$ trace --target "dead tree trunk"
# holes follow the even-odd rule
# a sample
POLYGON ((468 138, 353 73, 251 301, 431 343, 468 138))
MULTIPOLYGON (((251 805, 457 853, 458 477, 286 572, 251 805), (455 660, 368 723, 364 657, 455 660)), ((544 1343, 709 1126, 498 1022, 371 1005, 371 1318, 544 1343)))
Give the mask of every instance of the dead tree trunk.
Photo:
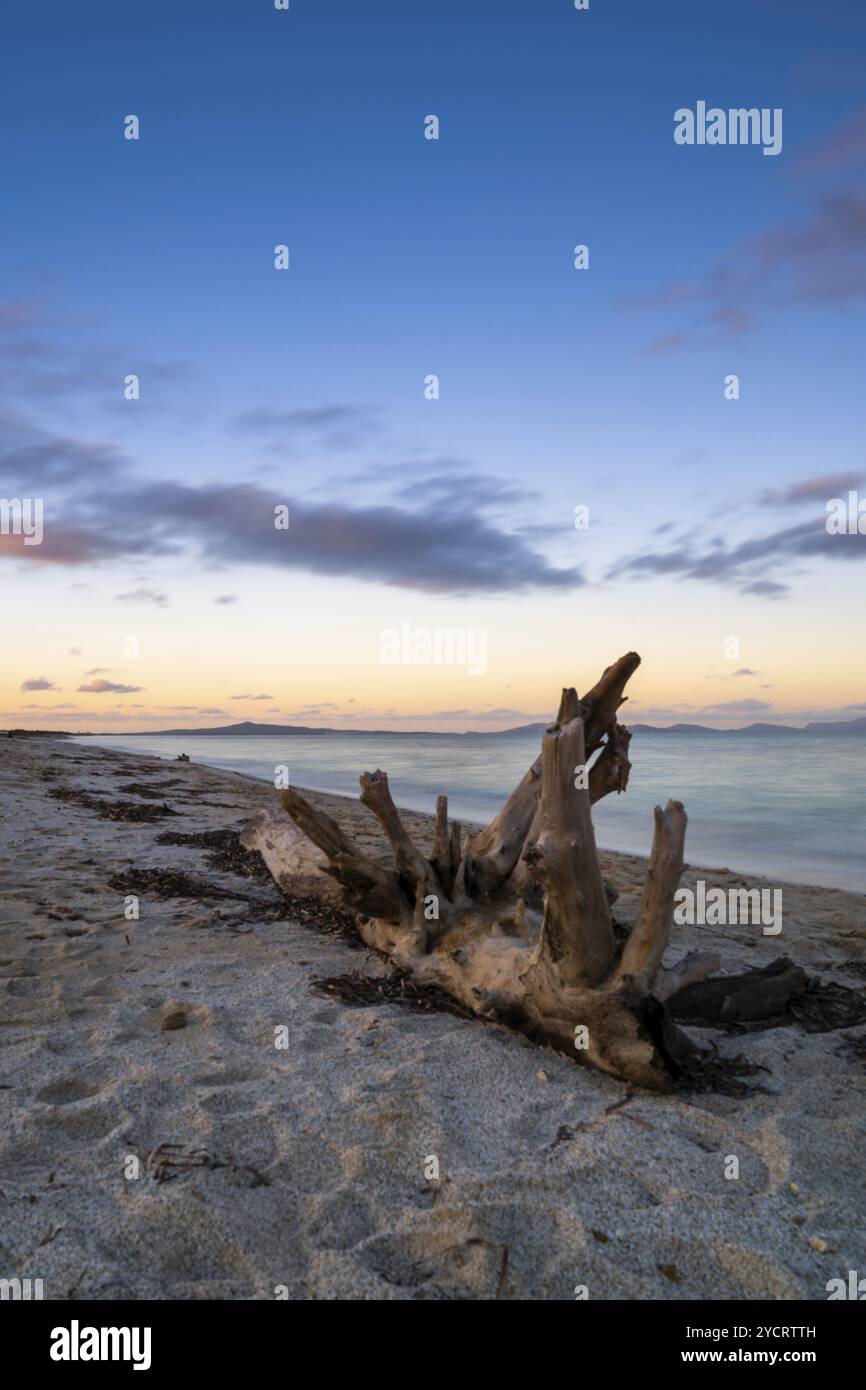
MULTIPOLYGON (((666 1002, 677 991, 719 969, 718 957, 692 953, 670 970, 662 966, 683 859, 686 813, 679 801, 655 810, 655 830, 645 886, 634 928, 623 946, 617 945, 595 845, 590 806, 609 792, 625 790, 629 775, 628 731, 615 721, 625 685, 641 660, 632 652, 613 664, 582 700, 573 689, 564 689, 557 720, 543 735, 541 753, 492 822, 461 849, 460 826, 449 825, 446 797, 438 799, 434 843, 429 859, 413 843, 402 824, 383 771, 362 775, 361 799, 381 824, 393 854, 392 869, 362 854, 333 822, 292 789, 283 792, 282 804, 302 831, 321 851, 345 901, 361 914, 360 930, 366 942, 423 982, 443 989, 483 1017, 500 1021, 613 1075, 652 1089, 669 1089, 695 1046, 673 1021, 666 1002)), ((262 849, 270 868, 284 884, 292 866, 273 862, 262 849)))

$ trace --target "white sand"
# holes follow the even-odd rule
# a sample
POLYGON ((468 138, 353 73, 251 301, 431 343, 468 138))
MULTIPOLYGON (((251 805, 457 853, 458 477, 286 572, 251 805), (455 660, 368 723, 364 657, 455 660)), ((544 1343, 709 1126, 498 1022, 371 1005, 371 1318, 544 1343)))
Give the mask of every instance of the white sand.
MULTIPOLYGON (((268 884, 207 869, 202 849, 154 845, 158 834, 234 827, 276 796, 268 786, 227 774, 51 740, 0 740, 0 1109, 0 1278, 43 1278, 48 1298, 273 1298, 279 1285, 294 1299, 572 1299, 576 1285, 587 1285, 590 1298, 825 1299, 827 1280, 866 1269, 866 1063, 839 1032, 809 1034, 787 1027, 736 1037, 705 1033, 726 1056, 741 1053, 768 1068, 765 1091, 743 1099, 711 1094, 665 1097, 635 1092, 497 1027, 389 1005, 353 1009, 310 990, 311 977, 385 970, 371 955, 290 920, 267 920, 276 893, 268 884), (122 894, 107 881, 129 866, 177 868, 261 901, 250 913, 243 901, 142 898, 139 922, 124 921, 122 894), (60 783, 135 803, 118 785, 164 780, 141 771, 143 765, 183 781, 165 794, 180 816, 142 825, 102 819, 91 809, 48 797, 60 783), (211 1160, 159 1182, 146 1167, 138 1179, 123 1176, 128 1155, 143 1159, 166 1143, 205 1152, 211 1160), (159 1018, 169 1000, 189 1009, 188 1026, 165 1032, 159 1018), (439 1157, 440 1183, 423 1177, 429 1155, 439 1157), (728 1155, 739 1158, 739 1180, 723 1176, 728 1155), (288 1050, 274 1048, 275 1028, 288 1028, 288 1050)), ((866 983, 866 899, 841 892, 784 885, 784 933, 772 939, 753 927, 680 929, 673 953, 718 944, 727 968, 762 965, 785 953, 826 979, 862 989, 866 983)), ((605 873, 620 890, 619 918, 633 914, 645 866, 638 857, 603 855, 605 873)), ((353 802, 320 796, 332 814, 373 825, 353 802)), ((742 879, 709 869, 702 876, 727 888, 742 879)))

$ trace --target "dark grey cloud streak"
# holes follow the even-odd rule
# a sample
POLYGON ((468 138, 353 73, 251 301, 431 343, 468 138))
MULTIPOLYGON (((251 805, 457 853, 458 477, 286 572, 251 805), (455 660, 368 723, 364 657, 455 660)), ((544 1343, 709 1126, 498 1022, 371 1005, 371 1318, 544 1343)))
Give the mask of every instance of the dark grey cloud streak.
MULTIPOLYGON (((45 498, 44 542, 28 547, 20 536, 0 535, 0 559, 75 567, 165 557, 214 568, 248 564, 455 596, 517 593, 535 589, 570 593, 587 583, 581 568, 554 566, 542 551, 548 541, 562 538, 564 525, 528 520, 527 509, 543 498, 521 482, 488 476, 460 458, 412 454, 367 462, 354 471, 325 479, 314 471, 303 495, 287 495, 280 485, 257 480, 199 483, 140 476, 119 446, 34 426, 14 410, 0 411, 0 496, 45 498), (274 507, 287 504, 292 520, 288 531, 274 528, 274 507)), ((758 507, 813 506, 813 518, 735 543, 686 535, 615 560, 607 570, 608 579, 672 575, 729 585, 756 597, 775 598, 786 594, 786 571, 812 558, 839 560, 866 557, 866 537, 827 535, 819 500, 844 494, 863 480, 860 472, 838 472, 761 494, 758 507)), ((263 405, 231 420, 232 433, 305 447, 341 440, 343 445, 376 434, 386 454, 377 407, 363 404, 328 404, 280 411, 263 405)), ((866 197, 836 204, 842 246, 860 246, 866 226, 866 197)), ((21 339, 39 319, 39 311, 26 305, 0 306, 0 335, 21 339)), ((118 600, 164 606, 168 599, 159 589, 143 586, 117 594, 118 600)), ((811 240, 790 236, 782 259, 810 258, 811 240)), ((693 301, 692 290, 667 291, 667 301, 677 305, 693 301)), ((759 259, 768 248, 761 237, 751 244, 759 259)), ((225 593, 215 600, 226 604, 236 596, 225 593)))
POLYGON ((782 597, 788 588, 779 578, 786 562, 815 558, 838 560, 866 560, 866 535, 830 535, 827 530, 823 517, 744 541, 737 545, 716 544, 703 551, 695 546, 681 545, 665 551, 641 553, 618 561, 608 570, 608 578, 678 575, 691 579, 731 584, 745 593, 767 597, 782 597))
MULTIPOLYGON (((579 568, 555 568, 533 543, 549 534, 546 526, 509 528, 496 513, 535 497, 531 492, 451 463, 431 476, 417 462, 392 478, 396 500, 353 505, 344 499, 347 488, 334 488, 338 500, 299 500, 256 482, 199 484, 136 478, 128 460, 113 446, 29 431, 15 419, 0 452, 0 496, 45 496, 45 538, 40 546, 24 546, 22 537, 0 536, 0 557, 73 567, 148 557, 190 557, 194 563, 218 566, 249 564, 355 579, 425 592, 455 595, 513 593, 536 588, 568 592, 587 583, 579 568), (290 529, 274 529, 274 508, 283 504, 290 508, 290 529)), ((607 571, 608 579, 673 575, 731 585, 754 596, 774 598, 786 594, 785 570, 812 558, 840 561, 866 558, 866 536, 827 534, 824 514, 729 545, 720 539, 680 541, 666 549, 650 549, 616 560, 607 571)), ((811 504, 841 491, 861 475, 852 473, 805 480, 760 498, 779 507, 811 504)), ((121 597, 163 604, 166 596, 144 587, 121 597)))
MULTIPOLYGON (((170 480, 135 479, 128 461, 113 446, 87 443, 34 430, 15 419, 0 452, 0 487, 4 495, 44 496, 46 503, 45 539, 40 546, 25 547, 21 537, 5 537, 0 554, 38 563, 84 565, 139 556, 178 556, 192 552, 208 565, 254 564, 357 579, 433 593, 466 594, 518 592, 537 587, 570 591, 586 582, 578 568, 557 569, 524 537, 485 515, 485 506, 504 501, 502 484, 490 478, 486 497, 483 478, 475 473, 462 490, 456 478, 445 488, 437 477, 418 477, 397 504, 352 505, 344 499, 309 502, 251 482, 194 485, 170 480), (290 507, 290 529, 275 530, 274 510, 279 504, 290 507)), ((508 501, 517 500, 514 488, 508 488, 508 501)))

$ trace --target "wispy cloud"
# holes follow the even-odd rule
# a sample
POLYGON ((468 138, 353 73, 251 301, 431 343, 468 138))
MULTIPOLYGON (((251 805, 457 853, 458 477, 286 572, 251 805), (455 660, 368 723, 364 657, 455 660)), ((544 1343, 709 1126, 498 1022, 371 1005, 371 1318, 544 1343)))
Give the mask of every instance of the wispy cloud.
POLYGON ((21 684, 20 689, 23 692, 46 691, 51 691, 60 689, 52 680, 44 676, 26 678, 21 684))
POLYGON ((141 691, 144 687, 111 682, 104 679, 95 679, 77 687, 78 692, 103 694, 108 693, 120 694, 135 693, 141 691))
POLYGON ((782 597, 787 591, 782 569, 790 562, 817 558, 839 561, 866 560, 866 535, 830 535, 826 527, 826 516, 751 538, 731 546, 717 538, 706 547, 686 542, 665 550, 646 550, 615 562, 608 571, 608 578, 680 575, 688 578, 732 585, 744 593, 771 598, 782 597))
POLYGON ((52 712, 76 710, 76 705, 66 702, 47 705, 43 704, 29 703, 22 706, 24 710, 52 712))
POLYGON ((834 497, 843 496, 850 490, 855 490, 866 481, 866 474, 862 470, 821 475, 800 481, 784 489, 767 489, 761 494, 760 501, 764 506, 791 506, 819 502, 823 504, 834 497))
POLYGON ((142 602, 161 607, 168 606, 168 597, 164 593, 147 588, 141 588, 115 596, 117 601, 130 602, 142 602))
POLYGON ((385 434, 378 407, 368 404, 330 404, 316 407, 298 407, 279 411, 264 404, 236 415, 229 423, 230 431, 260 440, 262 449, 273 454, 291 452, 300 448, 313 447, 336 453, 359 449, 377 440, 384 439, 385 434))
POLYGON ((823 193, 816 200, 811 213, 789 224, 778 224, 753 237, 740 241, 700 277, 620 300, 620 307, 631 311, 673 312, 680 320, 644 345, 643 353, 656 355, 709 346, 747 334, 767 315, 797 304, 836 310, 866 298, 866 195, 858 187, 823 193))
POLYGON ((155 359, 130 343, 83 340, 81 332, 90 326, 79 321, 71 334, 68 319, 60 325, 42 305, 23 303, 0 304, 0 401, 31 402, 49 413, 55 409, 67 415, 83 401, 94 401, 110 411, 129 410, 130 402, 123 400, 124 378, 130 373, 138 376, 143 400, 159 403, 160 411, 188 411, 189 384, 195 373, 188 362, 155 359))

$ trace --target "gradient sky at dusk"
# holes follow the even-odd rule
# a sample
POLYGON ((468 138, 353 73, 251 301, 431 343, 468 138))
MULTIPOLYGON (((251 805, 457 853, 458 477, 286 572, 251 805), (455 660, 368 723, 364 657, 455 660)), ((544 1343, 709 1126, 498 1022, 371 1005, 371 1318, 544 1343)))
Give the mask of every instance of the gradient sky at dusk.
POLYGON ((862 639, 866 536, 827 536, 825 502, 866 486, 863 373, 866 284, 866 9, 850 0, 735 0, 723 7, 678 0, 593 0, 587 13, 565 0, 295 1, 282 13, 268 0, 71 6, 52 0, 10 15, 4 24, 7 80, 0 95, 7 199, 2 238, 0 496, 45 498, 43 545, 0 535, 5 659, 0 677, 0 722, 38 727, 144 729, 247 719, 400 728, 498 728, 549 715, 565 682, 585 687, 623 650, 642 652, 628 717, 722 725, 866 714, 866 659, 862 639), (783 149, 676 146, 673 111, 701 100, 715 106, 783 108, 783 149), (402 625, 486 632, 487 670, 381 663, 380 631, 402 625), (272 506, 291 505, 290 532, 273 532, 272 506), (142 399, 123 400, 126 374, 140 374, 142 399), (589 244, 590 270, 573 270, 574 244, 589 244), (291 269, 273 269, 275 244, 290 246, 291 269), (128 113, 140 116, 140 141, 122 138, 128 113), (740 400, 724 400, 726 374, 740 375, 740 400), (423 139, 426 115, 440 117, 441 139, 423 139), (440 376, 441 399, 424 399, 427 374, 440 376), (575 506, 589 506, 589 530, 574 530, 575 506))

